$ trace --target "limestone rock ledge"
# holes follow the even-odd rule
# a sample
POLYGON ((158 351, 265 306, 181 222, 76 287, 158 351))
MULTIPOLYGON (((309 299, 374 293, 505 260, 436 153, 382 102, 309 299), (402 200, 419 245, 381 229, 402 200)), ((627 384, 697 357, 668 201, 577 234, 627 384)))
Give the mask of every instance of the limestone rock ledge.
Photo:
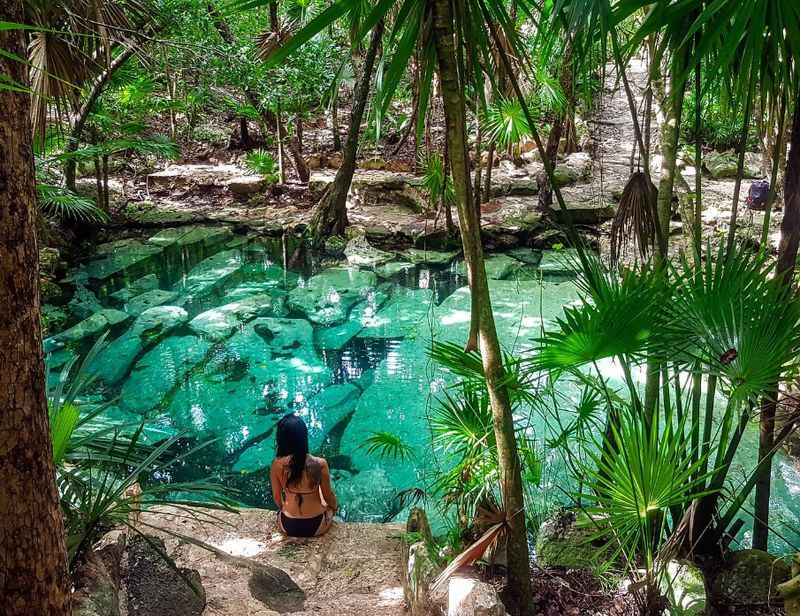
POLYGON ((189 517, 184 512, 165 510, 143 514, 141 523, 161 527, 165 532, 152 532, 163 540, 168 554, 178 567, 198 571, 207 605, 204 613, 216 616, 274 616, 286 614, 297 616, 391 616, 405 614, 401 576, 401 526, 357 523, 336 523, 324 537, 308 539, 288 539, 278 533, 275 526, 276 512, 256 509, 242 509, 238 514, 214 513, 222 522, 208 523, 189 517), (200 543, 209 545, 211 550, 201 547, 200 543))

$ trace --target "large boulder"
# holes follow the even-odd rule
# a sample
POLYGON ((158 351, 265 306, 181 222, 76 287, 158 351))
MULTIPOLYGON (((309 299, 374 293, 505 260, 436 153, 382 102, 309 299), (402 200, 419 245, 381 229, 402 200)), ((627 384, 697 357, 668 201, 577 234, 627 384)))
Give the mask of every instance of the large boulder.
POLYGON ((448 588, 447 616, 506 616, 507 612, 494 586, 480 580, 477 574, 463 573, 457 573, 450 578, 448 588))
POLYGON ((540 525, 535 546, 535 555, 538 565, 543 568, 557 567, 571 569, 596 569, 608 559, 611 550, 595 539, 598 531, 595 525, 584 515, 579 515, 569 511, 560 511, 540 525))
POLYGON ((750 549, 733 552, 727 557, 718 571, 712 587, 712 591, 716 601, 727 606, 752 606, 773 603, 780 599, 776 587, 790 578, 790 567, 786 562, 760 550, 750 549))
POLYGON ((228 190, 235 195, 246 196, 258 193, 264 190, 267 185, 266 179, 260 175, 241 175, 229 179, 225 184, 228 190))
POLYGON ((206 598, 199 574, 196 570, 177 567, 174 561, 167 555, 163 540, 154 536, 131 535, 123 564, 123 580, 126 591, 126 604, 128 616, 200 616, 205 610, 206 598))
POLYGON ((592 167, 592 161, 590 155, 584 152, 577 152, 567 156, 564 161, 556 165, 554 172, 555 183, 559 186, 564 186, 588 179, 591 175, 592 167))

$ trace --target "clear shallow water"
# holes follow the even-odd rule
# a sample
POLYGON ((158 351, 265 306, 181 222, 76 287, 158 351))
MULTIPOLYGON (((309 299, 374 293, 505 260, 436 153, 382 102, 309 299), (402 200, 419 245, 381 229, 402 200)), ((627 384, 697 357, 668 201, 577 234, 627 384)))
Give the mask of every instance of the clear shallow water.
MULTIPOLYGON (((320 262, 281 240, 236 236, 228 228, 185 228, 165 230, 148 239, 123 240, 99 247, 97 256, 70 273, 79 286, 67 329, 45 342, 51 381, 70 356, 84 354, 98 334, 110 326, 109 344, 90 367, 98 378, 88 402, 112 402, 98 421, 133 429, 145 415, 148 419, 146 438, 154 442, 181 433, 184 449, 211 438, 215 442, 174 472, 173 480, 212 476, 241 490, 244 505, 271 507, 267 472, 273 457, 275 424, 288 411, 299 413, 309 424, 312 452, 328 457, 344 514, 349 519, 380 521, 398 512, 397 492, 426 485, 430 472, 442 463, 431 450, 427 418, 432 401, 455 379, 432 364, 426 355, 433 339, 464 342, 469 324, 469 295, 458 263, 358 270, 320 262), (366 453, 363 442, 376 431, 393 431, 415 450, 412 461, 384 461, 366 453)), ((506 280, 492 280, 490 286, 500 339, 507 352, 521 353, 577 296, 574 285, 547 258, 537 267, 532 253, 517 252, 490 258, 490 274, 506 280)), ((793 461, 779 456, 775 466, 773 509, 779 531, 795 544, 800 526, 800 476, 793 461)), ((540 493, 544 502, 564 493, 556 455, 551 454, 552 470, 546 472, 540 493)), ((757 432, 749 430, 733 475, 737 482, 755 458, 757 432)), ((529 435, 543 445, 549 432, 543 418, 532 414, 529 435)), ((578 389, 563 385, 564 399, 578 399, 578 389)), ((603 369, 613 381, 617 370, 609 361, 603 369)), ((776 537, 773 548, 786 552, 787 545, 776 537)))

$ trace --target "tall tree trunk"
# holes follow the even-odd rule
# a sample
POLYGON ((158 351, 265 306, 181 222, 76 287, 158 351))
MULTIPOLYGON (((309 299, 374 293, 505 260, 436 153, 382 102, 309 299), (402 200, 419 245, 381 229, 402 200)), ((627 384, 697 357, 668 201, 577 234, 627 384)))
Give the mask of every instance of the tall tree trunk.
MULTIPOLYGON (((0 89, 0 315, 0 397, 0 598, 4 616, 67 616, 70 612, 70 591, 63 526, 55 480, 45 388, 38 281, 38 249, 35 229, 36 213, 30 99, 28 94, 0 89)), ((14 30, 0 30, 0 48, 21 57, 25 55, 22 32, 14 30)), ((28 82, 24 63, 0 57, 0 73, 20 85, 28 82)), ((15 1, 0 6, 0 21, 23 22, 22 2, 15 1)))
MULTIPOLYGON (((789 152, 785 175, 784 217, 781 224, 781 236, 776 267, 776 272, 786 286, 791 286, 800 242, 800 99, 795 105, 789 152)), ((775 415, 779 389, 776 385, 771 395, 767 396, 761 410, 760 423, 759 460, 766 460, 759 472, 755 490, 755 501, 753 543, 754 548, 766 550, 768 539, 769 505, 771 486, 771 476, 774 441, 775 415)))
POLYGON ((342 144, 339 129, 338 99, 338 93, 333 96, 331 103, 331 126, 333 142, 333 149, 338 152, 342 150, 342 144))
MULTIPOLYGON (((231 30, 228 24, 218 10, 213 2, 207 2, 206 9, 211 18, 215 28, 222 41, 228 45, 235 45, 235 39, 231 30)), ((271 130, 276 130, 276 117, 274 113, 268 109, 264 109, 259 101, 258 97, 249 86, 243 86, 243 92, 246 102, 254 108, 259 114, 264 124, 271 130)))
MULTIPOLYGON (((66 154, 74 153, 78 149, 89 116, 103 91, 117 70, 123 66, 134 54, 136 49, 135 45, 130 45, 121 52, 94 80, 89 87, 89 92, 86 98, 72 117, 70 132, 67 137, 64 152, 66 154)), ((76 169, 77 163, 74 158, 67 158, 64 171, 65 185, 70 190, 75 191, 76 185, 76 169)))
MULTIPOLYGON (((676 92, 675 87, 675 79, 671 77, 669 91, 660 90, 660 106, 664 115, 661 125, 661 169, 656 201, 657 226, 659 241, 659 246, 654 255, 656 267, 665 268, 668 260, 668 249, 669 227, 672 211, 672 203, 677 167, 677 157, 682 115, 683 97, 686 82, 682 80, 676 92)), ((656 418, 657 414, 661 368, 657 361, 648 357, 644 402, 644 409, 648 427, 656 418)), ((677 75, 680 69, 675 58, 671 70, 671 75, 677 75)))
POLYGON ((346 202, 356 165, 359 133, 370 90, 372 75, 381 44, 384 28, 384 21, 379 21, 373 29, 371 40, 363 66, 361 78, 354 93, 353 104, 347 138, 343 153, 343 159, 333 183, 317 205, 313 213, 310 228, 314 244, 319 244, 329 236, 343 234, 348 224, 346 202))
POLYGON ((275 122, 276 136, 278 161, 278 171, 280 184, 284 184, 286 181, 285 154, 283 145, 284 135, 280 99, 277 104, 277 110, 275 116, 275 122))
MULTIPOLYGON (((558 115, 552 124, 545 150, 551 167, 555 168, 560 143, 565 128, 569 130, 569 123, 572 122, 572 130, 574 134, 574 107, 570 108, 568 103, 563 113, 558 115)), ((566 96, 574 98, 572 91, 572 43, 567 41, 561 65, 559 79, 562 90, 566 96)), ((550 214, 553 201, 552 188, 546 172, 542 171, 537 179, 539 186, 538 209, 546 215, 550 214)))
POLYGON ((745 106, 743 124, 740 136, 739 151, 737 166, 737 172, 735 184, 726 246, 727 252, 730 252, 733 248, 737 223, 738 209, 741 188, 744 172, 744 168, 748 131, 751 117, 752 104, 754 85, 751 80, 748 90, 745 106))
POLYGON ((774 138, 770 163, 772 167, 770 178, 770 185, 765 208, 760 245, 763 251, 768 251, 768 246, 771 214, 778 188, 779 176, 781 157, 779 153, 785 149, 784 133, 783 126, 785 122, 787 100, 787 96, 781 96, 779 115, 777 125, 778 128, 774 138))
POLYGON ((251 144, 248 125, 248 120, 246 117, 242 116, 239 121, 240 125, 240 147, 243 149, 248 149, 251 144))
MULTIPOLYGON (((504 370, 499 342, 496 331, 484 264, 479 225, 471 194, 470 170, 466 134, 466 117, 463 85, 460 81, 456 59, 453 23, 449 0, 427 0, 433 15, 433 33, 437 56, 444 108, 448 148, 459 216, 460 228, 472 299, 471 332, 477 328, 477 337, 492 410, 494 431, 497 445, 503 503, 509 526, 507 548, 508 576, 509 586, 520 609, 527 612, 531 607, 530 571, 521 474, 508 391, 504 383, 504 370)), ((468 347, 474 341, 468 340, 468 347)))

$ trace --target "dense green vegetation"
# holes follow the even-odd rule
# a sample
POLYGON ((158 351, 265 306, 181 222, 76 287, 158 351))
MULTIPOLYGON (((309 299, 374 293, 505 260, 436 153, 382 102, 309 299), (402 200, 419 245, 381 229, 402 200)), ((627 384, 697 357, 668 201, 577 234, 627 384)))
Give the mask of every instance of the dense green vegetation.
MULTIPOLYGON (((0 361, 0 406, 15 410, 0 422, 4 434, 30 422, 36 464, 23 464, 12 446, 0 448, 0 506, 24 496, 23 484, 44 483, 54 496, 38 525, 60 512, 64 522, 38 563, 33 543, 14 550, 15 522, 0 522, 0 546, 22 578, 61 559, 73 567, 106 530, 155 505, 228 510, 237 496, 212 479, 170 482, 172 470, 210 444, 181 448, 180 436, 152 442, 142 425, 100 427, 93 421, 104 409, 81 401, 102 337, 78 366, 68 361, 58 386, 45 397, 35 240, 65 233, 61 246, 130 222, 112 195, 115 182, 135 184, 170 161, 235 165, 257 179, 267 220, 291 199, 315 204, 301 224, 302 244, 323 253, 329 241, 350 234, 348 194, 359 166, 416 174, 425 203, 421 217, 443 225, 442 247, 460 247, 471 295, 469 332, 459 344, 435 342, 429 356, 459 382, 440 391, 429 413, 430 447, 444 462, 422 482, 397 495, 395 513, 415 504, 437 512, 457 553, 490 528, 505 540, 510 609, 533 614, 530 544, 542 522, 562 507, 580 514, 598 554, 597 571, 613 570, 628 577, 636 608, 643 614, 680 613, 663 592, 675 559, 689 560, 710 571, 745 532, 750 546, 765 551, 779 534, 770 507, 774 456, 796 435, 796 380, 800 365, 800 307, 795 273, 800 236, 800 7, 795 0, 544 0, 207 0, 19 0, 0 10, 0 131, 6 143, 0 166, 0 268, 3 314, 27 314, 33 326, 9 319, 0 331, 0 343, 21 351, 0 361), (528 209, 555 238, 547 247, 568 248, 580 298, 524 352, 512 354, 498 334, 485 262, 484 213, 493 211, 492 174, 534 166, 538 197, 528 209), (596 170, 623 177, 610 225, 591 229, 575 220, 574 195, 565 194, 567 157, 582 150, 593 158, 596 170), (604 161, 596 124, 629 126, 629 144, 620 136, 619 160, 604 161), (747 177, 765 177, 771 184, 759 217, 746 207, 747 177), (321 196, 308 191, 310 173, 335 158, 335 177, 321 196), (742 438, 757 423, 758 455, 742 464, 742 438), (561 495, 543 493, 550 466, 566 477, 561 495), (624 111, 614 122, 597 118, 615 100, 624 111), (547 424, 547 435, 531 433, 533 415, 547 424), (710 182, 728 182, 721 200, 710 182), (703 218, 712 208, 724 211, 709 224, 703 218)), ((419 454, 388 426, 361 445, 374 457, 404 461, 419 454)), ((47 613, 66 614, 64 581, 50 585, 47 613)), ((13 598, 24 607, 26 589, 14 586, 13 598)))

